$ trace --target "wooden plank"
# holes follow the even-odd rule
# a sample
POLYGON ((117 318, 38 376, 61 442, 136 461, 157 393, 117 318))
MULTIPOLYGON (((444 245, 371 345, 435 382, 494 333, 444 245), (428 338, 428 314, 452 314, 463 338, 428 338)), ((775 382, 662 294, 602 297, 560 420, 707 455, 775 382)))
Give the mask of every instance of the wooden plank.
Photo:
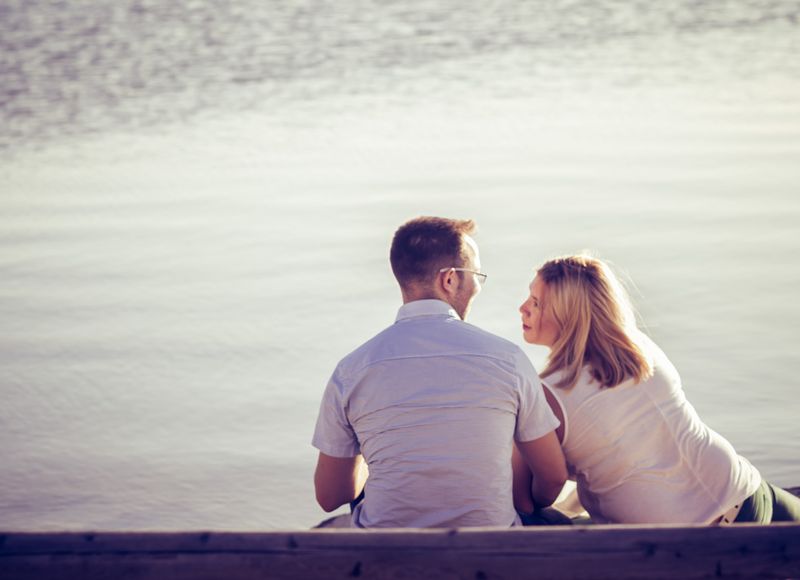
POLYGON ((260 533, 0 533, 0 580, 104 578, 149 580, 158 578, 248 580, 259 578, 542 578, 625 578, 800 577, 800 524, 779 524, 770 526, 742 525, 723 527, 687 526, 596 526, 507 529, 484 528, 449 530, 324 530, 260 533))

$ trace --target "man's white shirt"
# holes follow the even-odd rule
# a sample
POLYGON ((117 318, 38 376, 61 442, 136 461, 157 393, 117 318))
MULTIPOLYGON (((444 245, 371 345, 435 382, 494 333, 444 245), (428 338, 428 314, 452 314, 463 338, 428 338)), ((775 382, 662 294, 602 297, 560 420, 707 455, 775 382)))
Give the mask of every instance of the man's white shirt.
POLYGON ((513 440, 528 441, 540 438, 560 425, 546 402, 536 371, 520 347, 463 321, 447 303, 437 300, 419 300, 402 305, 395 323, 344 358, 336 368, 324 392, 312 444, 323 453, 335 457, 353 457, 362 453, 370 469, 364 499, 353 513, 353 525, 361 527, 424 527, 509 526, 518 521, 512 499, 511 455, 513 440))

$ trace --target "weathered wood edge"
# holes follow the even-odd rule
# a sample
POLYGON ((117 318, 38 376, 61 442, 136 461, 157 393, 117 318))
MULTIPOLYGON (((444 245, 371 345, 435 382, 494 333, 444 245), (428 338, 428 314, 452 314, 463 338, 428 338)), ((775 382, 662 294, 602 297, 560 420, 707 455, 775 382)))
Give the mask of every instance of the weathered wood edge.
POLYGON ((356 529, 330 529, 260 532, 212 532, 208 531, 168 532, 0 532, 0 556, 45 554, 156 553, 265 553, 336 549, 353 550, 380 548, 426 549, 437 550, 443 548, 512 552, 517 551, 536 552, 537 546, 554 542, 564 545, 565 550, 590 550, 598 543, 613 542, 676 542, 690 544, 694 542, 772 540, 785 541, 800 553, 800 524, 779 523, 774 525, 739 524, 734 526, 626 525, 580 526, 557 526, 518 528, 391 529, 360 530, 356 529))
POLYGON ((406 577, 495 578, 655 578, 772 577, 783 578, 800 577, 800 524, 778 524, 770 526, 742 525, 724 527, 686 526, 575 526, 516 529, 485 528, 422 530, 350 530, 332 529, 253 533, 222 532, 58 533, 0 533, 0 580, 121 578, 199 580, 249 580, 259 578, 389 578, 406 577))

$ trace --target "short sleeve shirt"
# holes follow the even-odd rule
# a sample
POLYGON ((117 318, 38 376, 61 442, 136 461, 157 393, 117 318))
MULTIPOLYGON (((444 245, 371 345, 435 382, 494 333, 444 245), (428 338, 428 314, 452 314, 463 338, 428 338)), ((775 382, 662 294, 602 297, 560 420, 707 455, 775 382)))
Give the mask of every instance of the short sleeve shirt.
POLYGON ((323 396, 312 444, 323 453, 336 457, 353 457, 362 453, 370 469, 364 499, 354 513, 354 524, 361 527, 432 527, 510 525, 517 519, 512 500, 511 453, 513 440, 530 441, 553 431, 559 424, 545 400, 537 375, 527 356, 516 345, 462 321, 449 305, 439 300, 418 300, 402 306, 395 323, 342 360, 334 371, 323 396))

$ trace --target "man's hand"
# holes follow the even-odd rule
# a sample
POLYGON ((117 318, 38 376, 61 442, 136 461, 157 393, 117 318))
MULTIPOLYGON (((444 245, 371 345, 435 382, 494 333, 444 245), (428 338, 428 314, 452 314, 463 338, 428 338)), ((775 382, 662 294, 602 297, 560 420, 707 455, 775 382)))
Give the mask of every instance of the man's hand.
POLYGON ((353 500, 361 493, 367 478, 367 471, 363 456, 359 454, 355 457, 345 458, 333 457, 320 452, 314 476, 316 499, 324 511, 329 512, 353 500))

